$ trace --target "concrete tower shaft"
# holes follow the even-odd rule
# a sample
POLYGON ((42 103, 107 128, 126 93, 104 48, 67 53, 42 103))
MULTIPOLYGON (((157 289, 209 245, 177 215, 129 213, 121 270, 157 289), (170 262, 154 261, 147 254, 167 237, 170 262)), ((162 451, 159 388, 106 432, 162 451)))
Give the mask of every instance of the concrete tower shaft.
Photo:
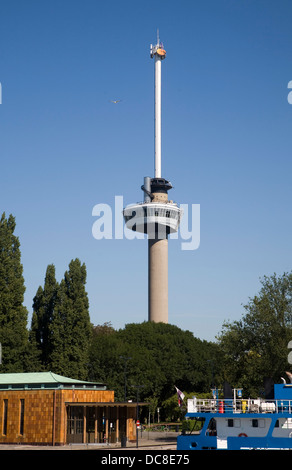
POLYGON ((168 239, 149 238, 148 243, 148 321, 168 323, 168 239))

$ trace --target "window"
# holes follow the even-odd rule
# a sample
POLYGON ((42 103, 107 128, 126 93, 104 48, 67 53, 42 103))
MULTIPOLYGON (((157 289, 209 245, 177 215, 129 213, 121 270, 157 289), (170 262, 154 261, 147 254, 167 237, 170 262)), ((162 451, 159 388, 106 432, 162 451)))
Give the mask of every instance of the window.
POLYGON ((286 418, 288 419, 285 419, 282 425, 282 428, 291 429, 292 429, 292 422, 291 418, 286 418))
POLYGON ((227 419, 227 427, 231 427, 240 428, 241 422, 239 418, 234 418, 236 419, 227 419))
POLYGON ((265 427, 265 420, 263 419, 252 419, 252 427, 256 427, 263 428, 265 427))
POLYGON ((211 436, 215 436, 217 435, 217 431, 216 420, 213 418, 211 418, 209 424, 208 423, 208 428, 206 434, 207 435, 211 436))
POLYGON ((19 434, 22 435, 24 434, 24 399, 20 399, 20 415, 19 430, 19 434))
POLYGON ((8 399, 4 399, 3 402, 3 423, 2 434, 5 435, 7 434, 7 427, 8 409, 8 399))

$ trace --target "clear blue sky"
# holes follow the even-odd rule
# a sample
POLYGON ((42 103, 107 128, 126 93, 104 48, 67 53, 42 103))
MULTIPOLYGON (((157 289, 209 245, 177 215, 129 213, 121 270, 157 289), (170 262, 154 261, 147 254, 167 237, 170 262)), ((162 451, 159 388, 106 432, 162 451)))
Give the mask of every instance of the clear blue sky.
POLYGON ((98 203, 114 204, 115 195, 123 195, 125 204, 143 200, 141 185, 145 175, 153 176, 154 122, 154 65, 149 55, 149 44, 155 42, 157 27, 168 54, 162 68, 162 175, 174 184, 170 197, 182 204, 201 204, 201 242, 198 250, 182 252, 180 240, 169 242, 169 323, 191 331, 201 339, 214 340, 225 320, 235 321, 244 313, 243 305, 260 290, 260 276, 290 271, 292 266, 291 243, 291 165, 292 107, 287 100, 287 84, 292 78, 292 4, 290 0, 149 0, 145 1, 51 0, 3 0, 1 4, 0 49, 0 81, 2 85, 2 103, 0 107, 0 156, 1 162, 0 211, 16 216, 16 232, 20 239, 26 288, 25 303, 31 315, 32 300, 39 285, 43 285, 46 266, 54 262, 59 282, 72 259, 77 257, 87 265, 87 286, 92 324, 101 324, 110 320, 115 328, 123 328, 125 323, 147 321, 147 241, 95 240, 91 231, 94 220, 92 209, 98 203), (116 106, 109 101, 118 98, 124 100, 116 106))

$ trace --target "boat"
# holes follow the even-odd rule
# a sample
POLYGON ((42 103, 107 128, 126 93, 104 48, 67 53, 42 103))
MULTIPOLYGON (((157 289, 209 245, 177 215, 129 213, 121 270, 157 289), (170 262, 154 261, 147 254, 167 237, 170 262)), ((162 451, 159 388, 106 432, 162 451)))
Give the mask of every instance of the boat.
POLYGON ((206 450, 264 450, 268 449, 275 450, 285 450, 292 449, 292 383, 286 383, 285 379, 282 379, 283 383, 279 384, 270 383, 269 392, 265 394, 265 398, 249 399, 242 398, 242 389, 233 389, 227 384, 228 393, 223 394, 223 399, 219 398, 219 391, 213 388, 211 400, 194 397, 187 400, 187 412, 185 416, 187 427, 177 438, 177 451, 206 450))

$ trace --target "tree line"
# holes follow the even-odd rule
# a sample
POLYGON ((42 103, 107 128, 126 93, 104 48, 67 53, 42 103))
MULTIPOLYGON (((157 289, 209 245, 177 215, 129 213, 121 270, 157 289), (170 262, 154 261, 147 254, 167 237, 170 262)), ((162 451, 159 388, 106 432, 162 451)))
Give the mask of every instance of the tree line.
POLYGON ((106 383, 108 388, 115 390, 116 400, 135 400, 139 391, 139 400, 148 401, 152 410, 161 407, 161 416, 178 418, 180 411, 177 405, 175 385, 188 396, 195 394, 209 394, 211 387, 222 388, 226 380, 232 387, 243 388, 245 396, 257 396, 263 393, 263 377, 270 377, 277 382, 290 368, 287 345, 292 339, 292 272, 262 278, 260 292, 248 301, 241 318, 237 321, 224 323, 214 342, 198 339, 191 331, 184 331, 175 325, 147 322, 139 324, 127 324, 123 329, 115 330, 109 321, 99 325, 93 325, 90 320, 88 295, 86 291, 86 266, 78 258, 71 260, 62 280, 57 282, 53 263, 47 266, 43 283, 37 290, 32 302, 31 324, 28 328, 28 311, 23 304, 25 288, 19 238, 15 234, 16 222, 12 215, 7 216, 3 213, 0 220, 0 342, 2 346, 2 357, 1 372, 52 371, 59 374, 83 380, 92 380, 106 383))
POLYGON ((60 283, 56 281, 54 264, 48 265, 45 276, 44 285, 39 287, 33 300, 31 326, 27 329, 28 319, 28 309, 23 305, 25 288, 19 238, 14 234, 16 224, 15 219, 11 214, 7 219, 3 212, 0 222, 0 341, 2 345, 2 357, 1 372, 17 372, 51 370, 57 373, 83 379, 87 378, 88 357, 88 346, 92 332, 92 327, 90 321, 88 296, 85 289, 86 279, 86 266, 77 258, 72 260, 60 283))

